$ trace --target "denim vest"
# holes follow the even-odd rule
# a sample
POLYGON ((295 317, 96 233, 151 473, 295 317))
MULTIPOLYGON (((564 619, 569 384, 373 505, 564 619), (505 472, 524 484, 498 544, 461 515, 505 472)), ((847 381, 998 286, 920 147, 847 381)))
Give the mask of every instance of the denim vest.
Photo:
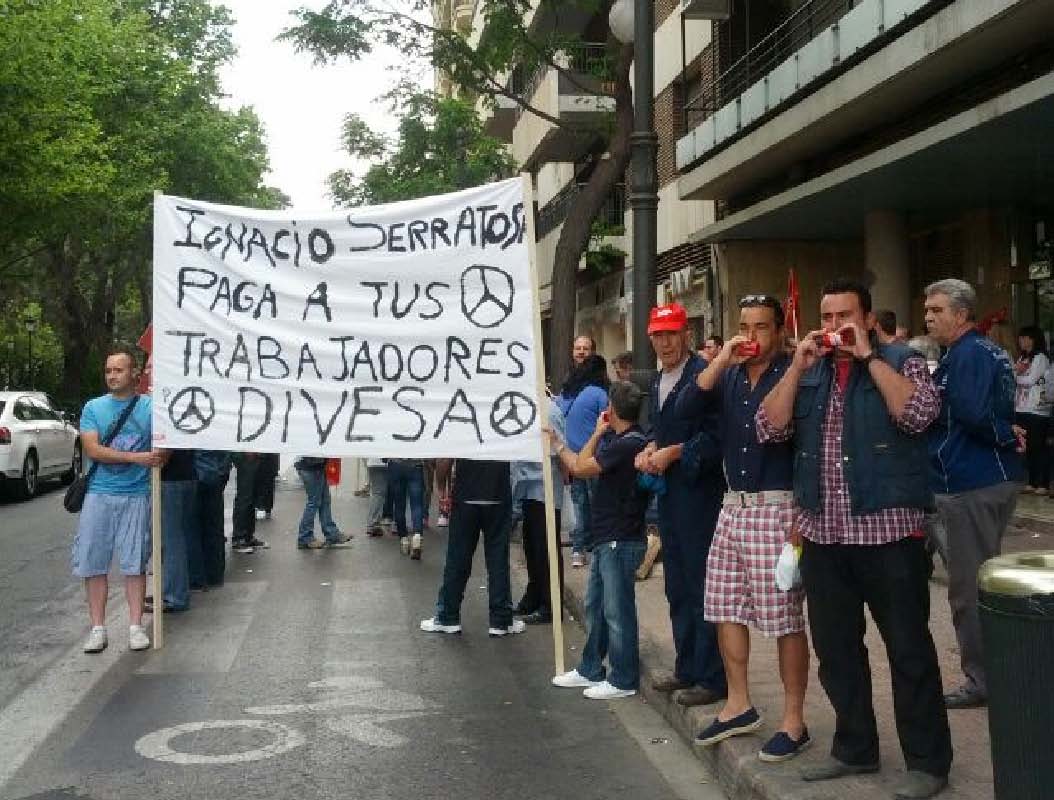
MULTIPOLYGON (((858 516, 892 508, 930 509, 934 503, 928 480, 928 454, 925 434, 910 436, 898 428, 866 366, 854 362, 845 393, 842 447, 842 469, 850 494, 852 515, 858 516)), ((833 373, 832 358, 824 358, 801 377, 794 405, 795 448, 794 491, 797 506, 818 513, 821 509, 821 489, 823 428, 830 396, 833 373)), ((903 344, 877 345, 877 355, 899 372, 908 356, 918 355, 903 344)))

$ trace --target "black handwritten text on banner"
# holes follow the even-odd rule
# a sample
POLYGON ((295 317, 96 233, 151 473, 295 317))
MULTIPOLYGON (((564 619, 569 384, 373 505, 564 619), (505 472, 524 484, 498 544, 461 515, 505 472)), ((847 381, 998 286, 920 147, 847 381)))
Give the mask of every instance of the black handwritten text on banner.
POLYGON ((245 209, 165 196, 155 199, 154 266, 154 431, 157 445, 307 454, 425 457, 464 456, 493 459, 540 458, 533 327, 534 297, 530 281, 521 180, 517 179, 452 194, 384 206, 318 214, 245 209))

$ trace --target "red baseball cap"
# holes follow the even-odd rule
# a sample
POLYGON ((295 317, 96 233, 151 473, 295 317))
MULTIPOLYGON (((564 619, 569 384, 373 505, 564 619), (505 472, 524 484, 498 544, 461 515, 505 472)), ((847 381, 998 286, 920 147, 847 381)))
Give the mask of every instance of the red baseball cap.
POLYGON ((687 326, 687 315, 685 309, 677 302, 651 308, 647 331, 648 335, 659 332, 669 331, 676 332, 683 331, 687 326))

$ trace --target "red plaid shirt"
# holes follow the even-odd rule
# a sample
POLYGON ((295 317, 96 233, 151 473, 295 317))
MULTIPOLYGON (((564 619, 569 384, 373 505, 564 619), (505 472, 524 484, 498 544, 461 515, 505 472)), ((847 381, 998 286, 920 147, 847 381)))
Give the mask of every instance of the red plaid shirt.
MULTIPOLYGON (((922 530, 924 511, 912 508, 892 508, 857 516, 852 514, 848 487, 842 469, 843 416, 845 396, 833 374, 822 434, 821 489, 821 508, 820 513, 799 509, 797 519, 798 529, 804 537, 819 544, 883 545, 917 534, 922 530)), ((915 390, 895 424, 904 432, 911 435, 921 434, 933 421, 940 411, 940 397, 923 359, 911 357, 904 362, 901 373, 915 384, 915 390)), ((792 423, 781 429, 771 425, 762 405, 755 416, 759 441, 787 441, 793 434, 792 423)))

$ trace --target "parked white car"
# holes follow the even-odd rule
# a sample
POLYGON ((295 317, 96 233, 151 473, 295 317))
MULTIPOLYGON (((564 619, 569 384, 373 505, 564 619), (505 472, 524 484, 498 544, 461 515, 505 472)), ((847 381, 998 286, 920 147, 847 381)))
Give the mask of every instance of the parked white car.
POLYGON ((0 480, 4 484, 13 484, 16 493, 23 498, 30 498, 39 491, 41 481, 56 478, 69 484, 82 468, 82 452, 78 429, 67 422, 45 393, 32 391, 0 391, 0 480))

